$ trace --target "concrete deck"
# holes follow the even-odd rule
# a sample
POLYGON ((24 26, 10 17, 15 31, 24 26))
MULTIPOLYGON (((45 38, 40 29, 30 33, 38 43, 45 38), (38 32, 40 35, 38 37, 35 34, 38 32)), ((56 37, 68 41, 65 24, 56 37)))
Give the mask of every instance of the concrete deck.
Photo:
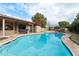
MULTIPOLYGON (((5 44, 14 40, 18 37, 25 35, 26 35, 39 34, 43 33, 45 32, 40 32, 38 33, 33 33, 21 34, 16 34, 8 36, 7 37, 9 38, 1 39, 0 40, 0 46, 4 45, 5 44)), ((51 31, 45 31, 48 32, 53 32, 51 31)))
POLYGON ((0 39, 0 46, 5 44, 11 41, 15 40, 15 38, 19 35, 21 34, 14 34, 16 35, 6 36, 8 37, 4 39, 0 39))
POLYGON ((64 36, 63 35, 62 40, 69 48, 74 55, 75 56, 79 56, 79 45, 76 44, 70 39, 66 36, 64 36))
MULTIPOLYGON (((79 46, 76 44, 66 36, 63 36, 62 39, 63 42, 69 47, 72 52, 73 52, 74 56, 79 56, 79 46)), ((16 39, 18 37, 25 35, 40 34, 44 32, 40 32, 38 33, 34 33, 22 34, 17 34, 9 36, 7 39, 1 39, 0 42, 0 46, 7 43, 12 41, 16 39)), ((48 32, 54 32, 52 31, 45 31, 48 32)))

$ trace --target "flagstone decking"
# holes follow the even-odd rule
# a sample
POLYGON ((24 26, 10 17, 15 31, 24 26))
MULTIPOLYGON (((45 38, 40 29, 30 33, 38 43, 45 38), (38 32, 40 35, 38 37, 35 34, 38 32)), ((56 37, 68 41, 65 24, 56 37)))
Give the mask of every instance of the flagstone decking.
POLYGON ((70 49, 74 55, 75 56, 79 56, 79 45, 75 44, 71 39, 65 36, 64 37, 63 35, 62 40, 70 49))

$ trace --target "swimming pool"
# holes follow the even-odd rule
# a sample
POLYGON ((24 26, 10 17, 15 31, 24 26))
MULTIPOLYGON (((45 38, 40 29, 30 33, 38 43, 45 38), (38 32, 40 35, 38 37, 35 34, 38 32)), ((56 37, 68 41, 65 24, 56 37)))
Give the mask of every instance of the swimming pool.
POLYGON ((56 33, 43 33, 41 34, 36 34, 30 35, 26 35, 16 38, 16 40, 4 45, 0 47, 0 56, 72 56, 72 54, 68 48, 64 45, 61 39, 61 36, 64 34, 56 33))

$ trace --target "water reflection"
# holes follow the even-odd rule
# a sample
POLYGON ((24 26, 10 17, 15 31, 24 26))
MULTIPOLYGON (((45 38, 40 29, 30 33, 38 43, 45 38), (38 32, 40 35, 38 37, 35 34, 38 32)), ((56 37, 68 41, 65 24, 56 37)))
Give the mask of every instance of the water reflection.
POLYGON ((47 35, 45 34, 40 35, 40 37, 37 41, 36 39, 36 43, 34 43, 34 47, 38 49, 39 49, 45 46, 47 42, 47 35))

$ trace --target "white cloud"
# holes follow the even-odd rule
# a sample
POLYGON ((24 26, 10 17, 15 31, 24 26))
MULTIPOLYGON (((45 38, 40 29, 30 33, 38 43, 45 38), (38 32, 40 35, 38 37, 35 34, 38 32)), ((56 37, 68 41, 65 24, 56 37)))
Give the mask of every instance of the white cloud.
MULTIPOLYGON (((23 10, 24 12, 32 17, 35 13, 39 12, 43 14, 47 17, 47 21, 51 24, 55 24, 53 25, 57 24, 57 22, 65 20, 66 21, 70 22, 71 23, 74 19, 77 14, 78 12, 79 14, 79 4, 56 4, 52 3, 54 4, 50 3, 51 4, 47 3, 34 3, 36 4, 32 3, 28 3, 24 4, 16 4, 20 7, 18 7, 21 12, 20 12, 21 14, 23 10)), ((15 6, 12 6, 12 5, 7 8, 14 10, 15 9, 16 11, 15 6)), ((32 21, 30 20, 32 19, 27 17, 25 18, 24 19, 32 21)), ((4 8, 1 9, 0 7, 1 10, 0 11, 4 9, 4 8)), ((4 12, 6 12, 5 9, 4 12)))
POLYGON ((47 17, 47 20, 51 23, 56 24, 58 22, 55 20, 58 20, 57 16, 56 18, 58 11, 59 13, 58 8, 58 7, 54 5, 56 4, 37 4, 39 5, 30 6, 29 11, 28 11, 31 16, 32 16, 37 12, 39 12, 43 14, 47 17))
POLYGON ((47 17, 48 22, 50 22, 50 24, 55 24, 53 25, 57 24, 57 22, 65 20, 66 21, 70 20, 67 18, 65 17, 67 17, 71 14, 74 14, 75 9, 74 11, 73 8, 71 12, 70 9, 62 8, 58 6, 55 4, 36 4, 38 5, 29 6, 29 8, 28 13, 32 16, 37 12, 39 12, 43 14, 47 17))
MULTIPOLYGON (((63 17, 63 13, 60 14, 61 10, 60 10, 60 7, 57 6, 56 4, 49 4, 49 3, 46 3, 44 4, 44 3, 40 3, 38 4, 38 3, 37 4, 29 4, 29 5, 28 4, 17 4, 18 6, 20 6, 20 9, 18 10, 25 11, 25 13, 28 13, 30 16, 33 16, 35 13, 39 12, 43 14, 47 17, 47 21, 50 22, 50 24, 57 24, 57 22, 62 20, 66 20, 65 17, 63 17)), ((11 9, 14 9, 14 7, 10 6, 11 9)), ((27 16, 25 19, 28 20, 27 16)), ((31 19, 31 18, 30 18, 31 19)), ((30 21, 31 21, 31 20, 30 21)))

